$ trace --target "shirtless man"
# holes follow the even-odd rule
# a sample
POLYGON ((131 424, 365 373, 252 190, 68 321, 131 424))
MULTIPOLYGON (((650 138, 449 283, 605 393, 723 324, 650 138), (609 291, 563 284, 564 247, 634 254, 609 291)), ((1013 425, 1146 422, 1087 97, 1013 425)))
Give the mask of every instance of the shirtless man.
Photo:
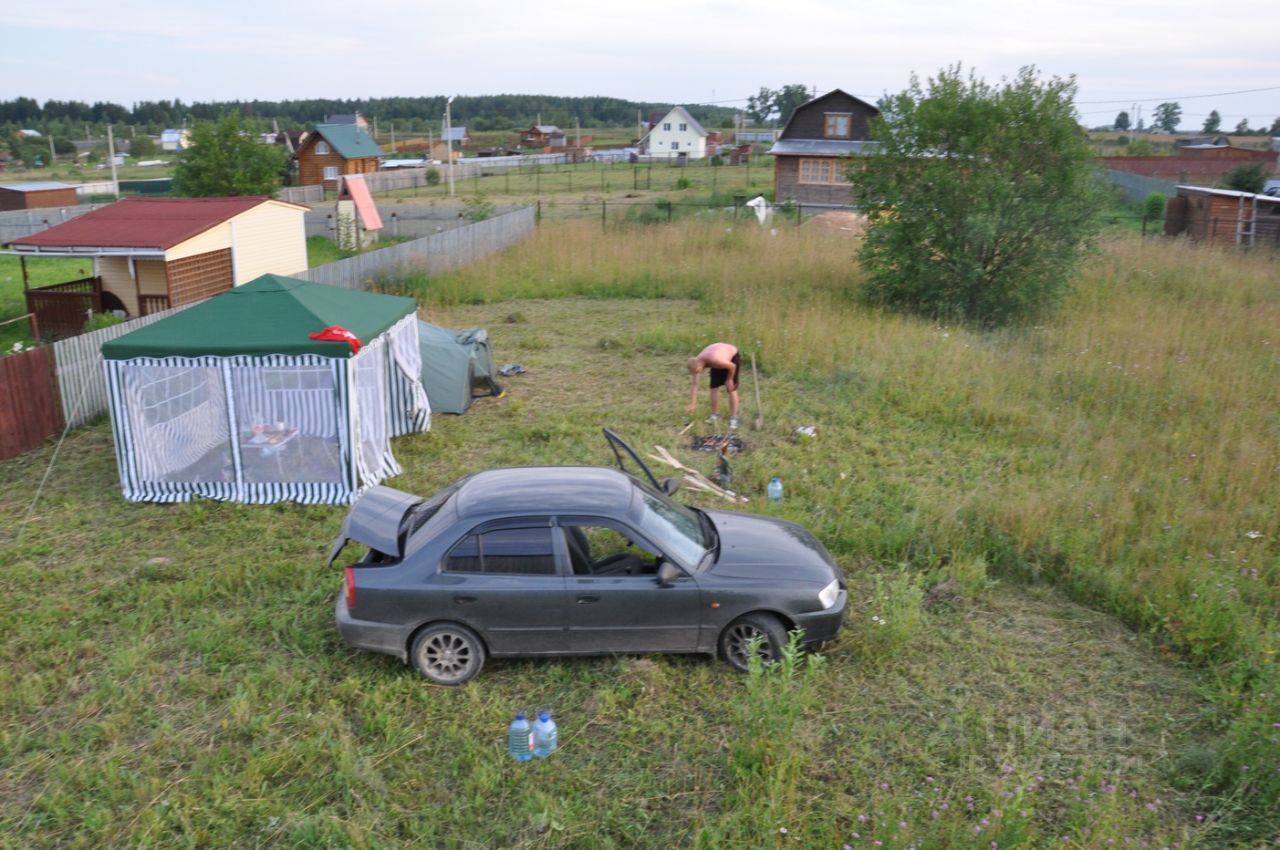
POLYGON ((741 359, 736 347, 728 343, 718 342, 709 345, 698 354, 688 360, 688 369, 692 376, 690 401, 685 413, 690 417, 696 412, 699 377, 704 368, 711 368, 710 401, 711 415, 708 421, 713 422, 718 420, 720 400, 719 389, 723 385, 728 392, 730 407, 729 429, 738 429, 739 397, 738 388, 741 359))

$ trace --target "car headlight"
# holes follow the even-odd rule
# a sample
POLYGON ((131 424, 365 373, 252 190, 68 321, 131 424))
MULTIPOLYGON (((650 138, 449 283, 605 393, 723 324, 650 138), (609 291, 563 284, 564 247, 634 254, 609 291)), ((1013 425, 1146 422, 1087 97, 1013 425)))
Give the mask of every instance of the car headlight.
POLYGON ((839 584, 838 580, 833 580, 819 592, 819 600, 824 610, 833 606, 839 598, 839 584))

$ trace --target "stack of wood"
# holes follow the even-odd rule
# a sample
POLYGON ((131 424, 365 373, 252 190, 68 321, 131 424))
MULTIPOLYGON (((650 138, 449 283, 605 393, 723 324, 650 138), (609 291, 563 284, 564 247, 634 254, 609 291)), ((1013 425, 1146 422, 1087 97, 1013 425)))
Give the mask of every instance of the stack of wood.
POLYGON ((732 502, 745 504, 749 501, 745 496, 741 496, 730 490, 724 489, 711 481, 699 471, 686 466, 677 460, 663 446, 654 446, 655 452, 648 455, 649 458, 672 467, 682 472, 685 485, 694 490, 712 493, 732 502))

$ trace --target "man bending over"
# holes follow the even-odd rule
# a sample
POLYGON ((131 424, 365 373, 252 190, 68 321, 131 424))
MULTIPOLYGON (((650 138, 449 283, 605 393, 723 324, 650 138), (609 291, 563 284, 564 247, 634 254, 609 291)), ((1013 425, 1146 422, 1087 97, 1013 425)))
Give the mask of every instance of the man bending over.
POLYGON ((689 417, 696 412, 699 377, 704 368, 710 368, 710 422, 718 422, 720 401, 719 390, 722 385, 728 392, 730 408, 729 429, 738 429, 739 397, 738 388, 741 360, 737 347, 723 342, 709 344, 698 354, 688 360, 688 368, 692 376, 690 399, 686 412, 689 417))

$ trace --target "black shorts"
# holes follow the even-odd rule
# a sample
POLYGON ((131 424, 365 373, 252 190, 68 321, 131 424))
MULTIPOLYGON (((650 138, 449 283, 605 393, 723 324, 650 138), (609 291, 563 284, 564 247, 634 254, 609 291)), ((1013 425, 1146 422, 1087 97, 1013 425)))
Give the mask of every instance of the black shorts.
MULTIPOLYGON (((730 369, 711 368, 710 373, 710 386, 713 390, 726 384, 730 374, 730 369)), ((732 359, 734 367, 733 371, 735 390, 737 387, 741 364, 740 354, 735 354, 732 359)))

